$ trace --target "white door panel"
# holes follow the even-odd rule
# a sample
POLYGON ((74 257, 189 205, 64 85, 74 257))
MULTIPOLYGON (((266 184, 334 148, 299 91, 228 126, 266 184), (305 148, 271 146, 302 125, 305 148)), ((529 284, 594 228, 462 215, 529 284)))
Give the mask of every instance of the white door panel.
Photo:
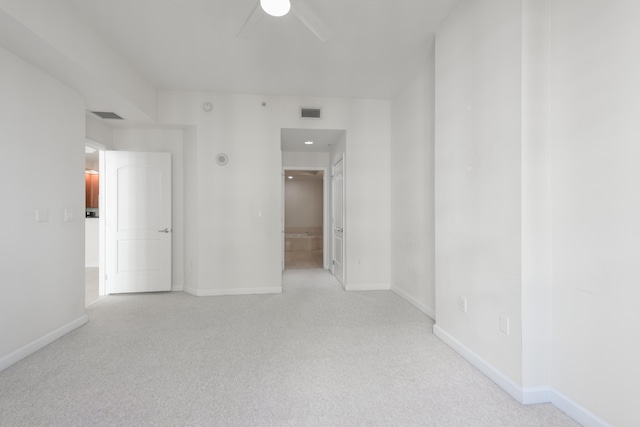
POLYGON ((118 293, 168 291, 171 287, 171 158, 169 153, 141 153, 117 151, 108 151, 105 156, 106 174, 106 253, 107 293, 118 293))

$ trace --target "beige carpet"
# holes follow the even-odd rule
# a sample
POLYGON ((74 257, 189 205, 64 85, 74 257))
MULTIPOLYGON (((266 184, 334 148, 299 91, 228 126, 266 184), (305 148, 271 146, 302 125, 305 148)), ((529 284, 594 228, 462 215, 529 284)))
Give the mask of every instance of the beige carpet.
POLYGON ((142 425, 292 426, 573 426, 577 424, 552 405, 521 406, 431 334, 432 321, 391 292, 346 293, 325 270, 293 270, 285 272, 285 293, 276 295, 217 297, 195 297, 179 292, 104 297, 87 308, 90 322, 19 363, 0 373, 0 426, 117 426, 142 425))

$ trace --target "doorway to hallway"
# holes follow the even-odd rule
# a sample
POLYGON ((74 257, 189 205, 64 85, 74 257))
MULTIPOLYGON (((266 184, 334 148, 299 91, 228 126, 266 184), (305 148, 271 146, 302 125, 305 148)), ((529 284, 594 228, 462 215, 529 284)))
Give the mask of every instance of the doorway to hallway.
POLYGON ((101 240, 100 231, 100 209, 105 207, 100 197, 101 158, 104 148, 101 144, 87 140, 85 147, 85 252, 85 306, 88 306, 95 302, 104 294, 104 290, 100 289, 101 262, 100 261, 100 244, 101 240))

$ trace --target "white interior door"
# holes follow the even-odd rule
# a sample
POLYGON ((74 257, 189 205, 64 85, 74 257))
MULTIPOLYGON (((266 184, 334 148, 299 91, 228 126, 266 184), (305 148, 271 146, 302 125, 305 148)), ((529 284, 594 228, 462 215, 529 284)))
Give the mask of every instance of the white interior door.
POLYGON ((343 157, 333 166, 332 175, 332 220, 333 224, 332 243, 332 271, 335 277, 344 285, 344 176, 343 157))
POLYGON ((171 157, 169 153, 144 153, 117 151, 107 151, 105 155, 106 213, 105 253, 106 285, 106 293, 120 293, 166 291, 171 290, 172 239, 171 226, 171 157))

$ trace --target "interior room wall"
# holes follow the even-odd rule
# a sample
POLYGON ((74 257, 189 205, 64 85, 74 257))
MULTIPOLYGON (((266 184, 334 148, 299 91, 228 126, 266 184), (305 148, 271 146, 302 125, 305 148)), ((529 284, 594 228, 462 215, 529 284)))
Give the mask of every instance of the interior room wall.
POLYGON ((302 229, 305 228, 314 229, 318 228, 322 230, 323 222, 323 179, 318 179, 314 180, 304 179, 285 179, 285 231, 294 228, 302 229))
POLYGON ((87 112, 86 117, 86 138, 90 141, 96 142, 103 145, 105 149, 110 149, 113 144, 113 128, 102 120, 96 117, 94 114, 87 112))
POLYGON ((3 255, 0 259, 1 278, 0 295, 0 370, 5 368, 71 330, 85 323, 87 319, 84 313, 84 165, 85 121, 84 102, 82 96, 0 46, 0 105, 2 153, 0 157, 0 181, 2 185, 3 206, 11 207, 0 211, 0 218, 6 226, 2 233, 3 255))
POLYGON ((172 290, 176 291, 184 289, 184 220, 185 216, 184 209, 184 195, 185 189, 184 168, 184 151, 183 147, 184 135, 182 130, 176 129, 137 129, 115 128, 113 132, 113 149, 121 151, 160 152, 171 153, 172 161, 172 290))
POLYGON ((279 292, 282 284, 281 249, 282 173, 282 156, 280 148, 281 128, 345 129, 349 138, 348 150, 354 153, 352 162, 347 154, 347 225, 349 232, 347 245, 348 281, 363 286, 389 286, 389 166, 390 114, 388 101, 236 95, 202 92, 162 92, 160 96, 160 121, 164 124, 197 126, 197 163, 185 166, 197 170, 197 197, 193 197, 186 209, 195 209, 198 216, 198 244, 189 249, 194 259, 186 259, 187 265, 197 265, 197 286, 185 289, 198 295, 279 292), (323 120, 300 119, 299 112, 300 105, 322 107, 323 120), (224 167, 214 163, 217 153, 226 153, 230 160, 224 167), (209 101, 214 106, 210 112, 203 111, 202 104, 209 101), (245 268, 248 262, 252 264, 252 269, 245 268), (255 176, 264 177, 256 183, 255 176))
POLYGON ((155 87, 92 29, 82 20, 77 18, 77 12, 72 4, 67 2, 53 2, 46 0, 17 1, 13 0, 0 0, 0 31, 4 45, 41 69, 46 70, 55 78, 85 95, 86 109, 100 111, 106 104, 116 109, 119 114, 127 119, 147 123, 153 123, 157 117, 157 92, 155 87))
POLYGON ((392 100, 391 107, 391 242, 391 288, 429 316, 435 319, 435 275, 434 170, 434 101, 435 97, 434 84, 434 51, 425 52, 426 61, 419 74, 392 100))
POLYGON ((604 2, 600 1, 556 0, 550 2, 551 78, 550 127, 553 246, 553 339, 552 380, 555 388, 613 426, 640 425, 636 398, 640 385, 640 271, 637 266, 640 253, 640 194, 638 187, 640 172, 637 163, 640 153, 638 118, 640 114, 640 84, 640 56, 638 52, 640 3, 633 1, 604 2))
POLYGON ((310 168, 330 168, 330 152, 300 152, 282 151, 282 159, 283 167, 310 168))
POLYGON ((521 303, 521 45, 522 12, 520 2, 500 0, 462 1, 436 34, 436 106, 435 110, 436 130, 435 162, 436 198, 436 283, 437 331, 458 342, 496 369, 516 386, 521 385, 522 372, 521 303), (501 315, 509 319, 509 335, 501 331, 501 315), (466 312, 460 309, 460 297, 466 298, 466 312))
POLYGON ((547 396, 535 396, 542 389, 547 389, 551 383, 552 280, 551 209, 550 161, 549 148, 549 42, 549 0, 523 0, 522 29, 522 169, 521 177, 522 201, 522 346, 523 350, 522 371, 523 400, 530 403, 549 400, 547 396))
POLYGON ((95 268, 99 267, 99 219, 95 218, 85 218, 85 233, 84 231, 85 238, 85 267, 90 267, 95 268))
POLYGON ((198 289, 198 256, 197 252, 199 244, 199 212, 198 208, 199 204, 197 188, 198 188, 198 169, 193 165, 197 165, 198 153, 198 133, 196 125, 184 128, 183 140, 184 196, 184 285, 185 289, 198 289))

